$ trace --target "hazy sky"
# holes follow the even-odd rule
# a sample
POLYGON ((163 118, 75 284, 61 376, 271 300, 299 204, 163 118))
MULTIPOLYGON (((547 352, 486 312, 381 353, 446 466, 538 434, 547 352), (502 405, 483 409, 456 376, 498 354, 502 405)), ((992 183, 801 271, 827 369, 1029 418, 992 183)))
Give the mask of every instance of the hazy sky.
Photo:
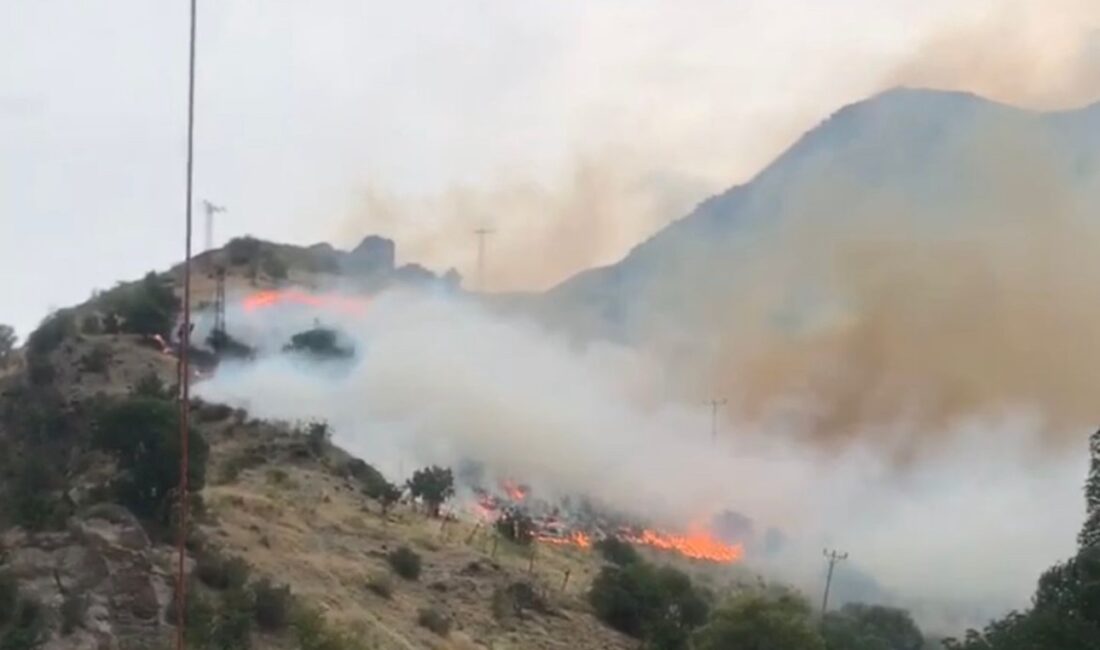
MULTIPOLYGON (((607 262, 710 193, 747 178, 797 136, 840 105, 906 79, 973 88, 1041 104, 1058 101, 1073 79, 1056 72, 1084 46, 1096 48, 1097 4, 1083 0, 661 0, 430 0, 394 3, 363 0, 203 0, 201 4, 196 151, 196 196, 227 205, 217 239, 245 233, 301 243, 328 240, 346 246, 371 231, 397 237, 399 257, 468 271, 475 244, 466 227, 478 221, 497 227, 502 262, 495 270, 497 288, 543 287, 588 264, 607 262), (506 257, 531 259, 572 247, 581 252, 557 264, 526 273, 506 257), (992 51, 1043 64, 1031 72, 1046 85, 1035 92, 1019 65, 998 69, 992 51), (984 80, 954 74, 976 57, 984 80), (977 32, 993 46, 972 52, 977 32)), ((14 323, 23 335, 51 308, 84 300, 91 292, 182 258, 187 1, 5 0, 0 11, 0 322, 14 323)), ((195 242, 203 241, 200 217, 195 242)))

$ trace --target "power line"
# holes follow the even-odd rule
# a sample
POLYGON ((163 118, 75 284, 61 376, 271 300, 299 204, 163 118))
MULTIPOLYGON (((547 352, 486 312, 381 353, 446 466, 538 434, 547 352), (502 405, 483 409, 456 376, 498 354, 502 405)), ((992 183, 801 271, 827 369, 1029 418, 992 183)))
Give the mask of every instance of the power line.
POLYGON ((835 550, 824 549, 823 553, 828 561, 828 569, 822 604, 822 617, 826 613, 832 578, 836 564, 849 558, 847 552, 842 553, 835 550))
POLYGON ((711 407, 711 432, 712 442, 716 441, 718 432, 718 414, 720 407, 726 405, 728 401, 726 398, 716 398, 703 402, 711 407))
POLYGON ((485 241, 486 236, 495 232, 491 229, 483 227, 473 230, 474 234, 478 237, 477 279, 477 290, 482 293, 485 288, 484 280, 485 274, 485 254, 486 250, 485 241))
POLYGON ((178 501, 178 552, 176 614, 176 650, 185 650, 185 636, 186 584, 185 577, 188 503, 189 441, 189 410, 190 406, 189 387, 190 382, 189 355, 191 327, 191 278, 194 114, 197 0, 190 0, 189 70, 188 79, 186 181, 185 188, 185 238, 183 324, 180 333, 180 348, 178 372, 180 386, 179 395, 180 451, 178 501))

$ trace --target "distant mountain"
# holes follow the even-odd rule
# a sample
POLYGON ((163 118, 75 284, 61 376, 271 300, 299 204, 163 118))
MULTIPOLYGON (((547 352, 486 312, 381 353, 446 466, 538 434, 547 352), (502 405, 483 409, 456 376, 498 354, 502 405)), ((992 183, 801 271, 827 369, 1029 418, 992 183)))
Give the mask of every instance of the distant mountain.
POLYGON ((544 314, 569 313, 569 325, 584 334, 628 340, 642 335, 653 317, 674 318, 687 291, 696 292, 737 272, 738 253, 759 232, 780 226, 794 215, 823 219, 859 208, 870 197, 888 196, 923 219, 959 218, 969 204, 1000 192, 1006 177, 998 169, 1015 160, 1042 160, 1043 170, 1069 191, 1085 190, 1100 168, 1100 103, 1072 111, 1041 113, 1010 107, 966 93, 904 89, 891 90, 841 109, 805 135, 750 181, 703 201, 694 210, 636 247, 617 264, 582 272, 545 293, 537 309, 544 314))

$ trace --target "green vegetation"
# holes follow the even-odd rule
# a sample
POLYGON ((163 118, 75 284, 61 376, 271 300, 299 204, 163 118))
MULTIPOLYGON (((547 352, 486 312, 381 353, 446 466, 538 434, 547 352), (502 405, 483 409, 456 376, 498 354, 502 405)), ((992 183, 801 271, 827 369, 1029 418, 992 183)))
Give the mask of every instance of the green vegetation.
POLYGON ((250 571, 246 561, 236 557, 227 557, 215 549, 205 548, 196 553, 195 577, 206 586, 218 591, 225 591, 243 588, 248 579, 250 571))
POLYGON ((86 335, 92 336, 102 334, 103 332, 103 325, 98 315, 96 314, 87 314, 81 321, 81 332, 86 335))
POLYGON ((0 650, 27 650, 37 647, 45 640, 46 630, 46 617, 42 606, 33 598, 21 594, 17 584, 11 576, 0 573, 0 650))
POLYGON ((425 628, 442 637, 448 636, 451 628, 452 622, 447 615, 437 608, 423 608, 419 610, 417 620, 418 624, 425 628))
POLYGON ((142 280, 131 285, 119 287, 107 295, 106 302, 112 314, 117 314, 121 319, 120 331, 147 336, 159 335, 167 339, 170 335, 180 306, 170 283, 166 282, 153 272, 149 272, 142 280))
POLYGON ((104 374, 108 371, 110 362, 112 358, 111 347, 103 343, 97 343, 81 358, 81 369, 85 372, 104 374))
MULTIPOLYGON (((131 397, 108 407, 100 417, 94 441, 97 447, 115 454, 119 462, 120 475, 114 483, 114 493, 121 503, 129 507, 139 516, 167 524, 171 521, 171 500, 180 478, 179 420, 176 406, 169 401, 146 397, 131 397)), ((198 492, 204 486, 208 448, 203 436, 196 431, 191 431, 189 438, 188 480, 192 490, 198 492)))
POLYGON ((70 310, 60 310, 48 316, 30 336, 27 341, 27 346, 30 356, 41 357, 53 351, 67 338, 76 333, 74 318, 70 310))
MULTIPOLYGON (((656 567, 642 560, 622 567, 612 565, 604 566, 592 584, 588 597, 597 617, 613 628, 630 636, 641 639, 650 647, 670 650, 688 647, 692 631, 707 621, 709 606, 701 593, 695 589, 687 575, 670 567, 656 567)), ((713 646, 718 647, 740 647, 736 646, 713 646)))
POLYGON ((262 242, 259 240, 250 236, 245 236, 232 239, 227 243, 226 248, 230 264, 234 266, 242 266, 258 262, 262 247, 262 242))
POLYGON ((15 467, 14 479, 12 483, 9 510, 14 522, 31 531, 37 531, 62 528, 70 510, 66 502, 57 496, 65 486, 64 478, 54 465, 38 454, 30 454, 15 467))
MULTIPOLYGON (((812 617, 810 605, 801 597, 791 592, 774 597, 758 594, 748 594, 736 598, 714 612, 709 621, 694 636, 694 647, 698 650, 724 650, 728 648, 766 648, 770 650, 824 650, 826 646, 812 617)), ((889 646, 878 646, 884 650, 888 650, 889 646)))
POLYGON ((15 348, 17 340, 13 327, 5 324, 0 324, 0 369, 5 368, 9 363, 15 348))
POLYGON ((376 595, 387 600, 391 599, 393 594, 393 582, 389 576, 385 574, 377 574, 369 577, 366 583, 366 588, 376 595))
POLYGON ((630 543, 615 537, 609 537, 597 542, 594 547, 606 561, 619 566, 625 566, 639 562, 641 559, 637 551, 630 543))
POLYGON ((166 400, 173 397, 172 393, 165 384, 155 372, 150 371, 140 377, 133 387, 132 394, 137 397, 141 397, 166 400))
POLYGON ((308 423, 306 430, 307 441, 310 450, 314 456, 318 457, 322 456, 330 444, 331 436, 331 431, 327 422, 318 420, 308 423))
POLYGON ((381 487, 374 497, 379 502, 383 515, 387 514, 391 507, 399 501, 402 495, 402 489, 396 485, 387 481, 381 487))
POLYGON ((495 523, 495 528, 500 535, 512 542, 521 545, 529 545, 534 541, 535 527, 533 520, 526 512, 519 508, 512 507, 507 509, 500 515, 495 523))
POLYGON ((411 496, 420 499, 427 505, 432 516, 438 517, 442 504, 454 495, 454 481, 451 469, 433 465, 416 471, 407 483, 411 496))
POLYGON ((422 565, 420 555, 406 546, 402 546, 388 554, 387 559, 392 569, 401 577, 407 580, 418 580, 421 573, 422 565))
POLYGON ((340 346, 338 340, 338 334, 336 330, 322 327, 315 328, 301 332, 292 336, 290 342, 284 347, 284 351, 291 352, 307 353, 322 358, 345 358, 354 355, 354 349, 340 346))
POLYGON ((69 594, 65 596, 60 609, 61 619, 61 631, 62 635, 67 636, 84 625, 88 603, 86 598, 82 595, 78 594, 69 594))
POLYGON ((824 618, 822 631, 827 650, 921 650, 924 646, 923 635, 908 613, 904 610, 880 606, 849 603, 836 612, 829 612, 824 618))

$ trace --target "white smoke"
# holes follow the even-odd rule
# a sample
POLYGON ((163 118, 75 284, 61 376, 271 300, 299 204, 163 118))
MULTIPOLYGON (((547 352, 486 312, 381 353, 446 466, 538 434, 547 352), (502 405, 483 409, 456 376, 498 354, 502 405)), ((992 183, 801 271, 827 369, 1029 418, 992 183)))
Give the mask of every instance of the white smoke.
POLYGON ((1030 413, 1008 413, 969 420, 946 437, 952 441, 904 471, 865 448, 828 452, 793 446, 792 436, 769 436, 769 431, 800 426, 797 420, 739 424, 735 413, 724 421, 718 442, 710 440, 710 407, 673 401, 659 367, 638 352, 608 345, 574 346, 527 321, 502 318, 461 297, 393 292, 377 298, 363 316, 313 311, 307 307, 283 305, 254 313, 230 311, 231 333, 262 349, 256 362, 223 364, 216 376, 196 387, 200 397, 247 407, 254 416, 290 420, 324 417, 333 427, 335 442, 398 480, 422 464, 477 460, 496 476, 517 478, 546 494, 584 494, 627 513, 674 528, 707 523, 712 515, 728 507, 751 517, 759 531, 775 525, 790 541, 778 556, 748 555, 748 565, 807 589, 816 589, 822 567, 821 546, 840 546, 852 553, 852 565, 869 574, 901 603, 919 607, 925 621, 954 625, 942 612, 974 612, 963 624, 1024 604, 1040 571, 1070 551, 1082 512, 1078 505, 1084 460, 1036 453, 1042 423, 1030 413), (340 329, 355 342, 357 354, 350 362, 316 363, 277 353, 289 334, 309 327, 316 317, 340 329))

